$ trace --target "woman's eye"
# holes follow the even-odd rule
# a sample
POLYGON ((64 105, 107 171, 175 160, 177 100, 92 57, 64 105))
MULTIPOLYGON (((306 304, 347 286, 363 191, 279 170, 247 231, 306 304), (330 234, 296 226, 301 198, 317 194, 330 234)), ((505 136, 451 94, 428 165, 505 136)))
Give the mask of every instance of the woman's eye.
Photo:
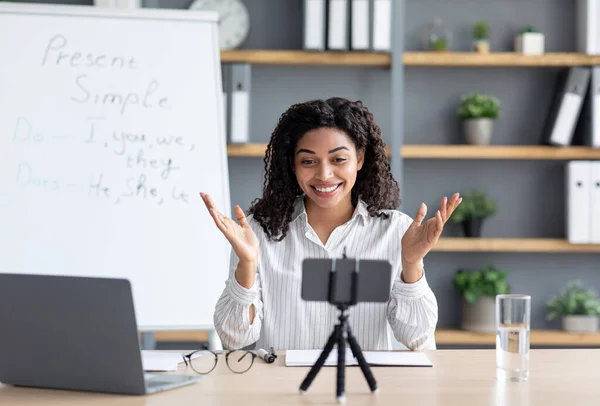
POLYGON ((310 160, 306 159, 307 160, 302 160, 301 163, 305 165, 310 164, 311 164, 315 161, 314 160, 310 160))
POLYGON ((338 157, 339 158, 335 158, 334 161, 334 162, 339 163, 341 163, 347 161, 347 159, 346 158, 338 157))

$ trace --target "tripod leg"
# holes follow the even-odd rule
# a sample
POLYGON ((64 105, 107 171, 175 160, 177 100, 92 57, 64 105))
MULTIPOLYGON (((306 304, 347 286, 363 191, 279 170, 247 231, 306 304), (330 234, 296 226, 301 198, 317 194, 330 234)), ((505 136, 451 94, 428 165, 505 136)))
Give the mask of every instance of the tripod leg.
POLYGON ((365 359, 360 347, 354 336, 352 334, 348 325, 347 328, 347 337, 353 354, 355 358, 357 358, 359 365, 372 392, 376 392, 378 390, 377 383, 374 377, 368 364, 365 359))
POLYGON ((346 339, 346 324, 344 323, 339 327, 338 340, 338 351, 337 374, 336 397, 338 403, 345 403, 345 355, 346 347, 345 343, 346 339))
POLYGON ((329 354, 333 348, 336 342, 339 331, 339 326, 336 326, 334 330, 330 336, 324 348, 316 362, 312 367, 300 387, 301 393, 305 393, 308 388, 318 373, 320 369, 324 364, 329 354))

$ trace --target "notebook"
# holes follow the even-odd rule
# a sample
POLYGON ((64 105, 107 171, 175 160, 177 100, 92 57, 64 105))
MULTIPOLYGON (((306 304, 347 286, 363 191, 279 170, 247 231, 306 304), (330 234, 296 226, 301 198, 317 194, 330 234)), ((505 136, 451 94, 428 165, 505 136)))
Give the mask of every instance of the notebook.
MULTIPOLYGON (((409 351, 363 351, 363 355, 370 366, 417 366, 432 367, 433 365, 425 353, 409 351)), ((290 350, 286 351, 285 366, 313 366, 322 352, 319 348, 318 350, 290 350)), ((346 347, 345 356, 345 362, 347 366, 358 366, 358 360, 354 358, 350 349, 346 347)), ((325 362, 324 366, 337 366, 337 361, 338 351, 335 349, 330 353, 325 362)))

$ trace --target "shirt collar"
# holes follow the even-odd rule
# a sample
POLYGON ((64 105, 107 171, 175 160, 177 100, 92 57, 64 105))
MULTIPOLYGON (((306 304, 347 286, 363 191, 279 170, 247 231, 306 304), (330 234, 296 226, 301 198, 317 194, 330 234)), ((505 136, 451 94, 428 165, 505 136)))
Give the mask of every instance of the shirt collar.
MULTIPOLYGON (((294 203, 294 209, 291 222, 293 222, 301 216, 304 216, 305 221, 307 221, 307 217, 306 212, 304 201, 305 194, 297 197, 294 203)), ((363 224, 369 216, 367 208, 367 204, 360 198, 352 216, 351 221, 355 220, 356 217, 359 217, 363 219, 363 224)))

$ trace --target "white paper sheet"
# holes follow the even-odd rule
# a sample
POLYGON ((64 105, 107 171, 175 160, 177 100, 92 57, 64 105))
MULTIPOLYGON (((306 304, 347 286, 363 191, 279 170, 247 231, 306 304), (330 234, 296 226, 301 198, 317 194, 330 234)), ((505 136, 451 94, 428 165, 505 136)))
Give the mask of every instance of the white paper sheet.
MULTIPOLYGON (((431 367, 433 365, 425 353, 408 351, 362 351, 367 363, 372 366, 424 366, 431 367)), ((316 362, 322 351, 323 350, 290 350, 286 352, 285 366, 312 366, 316 362)), ((346 348, 345 356, 346 366, 353 366, 358 365, 358 361, 354 357, 350 349, 346 348)), ((329 355, 325 362, 324 366, 337 366, 337 349, 334 349, 329 355)))
POLYGON ((178 367, 178 364, 184 362, 183 357, 183 353, 177 352, 171 352, 147 350, 142 350, 142 362, 144 371, 176 371, 178 367))

